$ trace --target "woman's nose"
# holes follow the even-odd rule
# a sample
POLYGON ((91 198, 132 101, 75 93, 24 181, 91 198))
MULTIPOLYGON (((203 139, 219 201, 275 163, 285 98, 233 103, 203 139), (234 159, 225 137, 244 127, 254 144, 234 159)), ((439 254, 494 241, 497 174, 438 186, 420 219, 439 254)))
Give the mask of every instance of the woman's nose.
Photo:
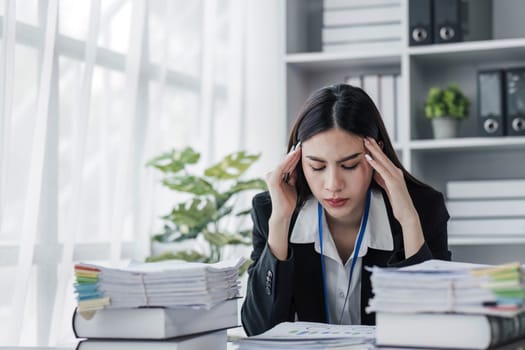
POLYGON ((342 179, 340 175, 337 170, 330 170, 326 172, 325 187, 326 190, 332 193, 336 193, 341 191, 344 186, 342 179))

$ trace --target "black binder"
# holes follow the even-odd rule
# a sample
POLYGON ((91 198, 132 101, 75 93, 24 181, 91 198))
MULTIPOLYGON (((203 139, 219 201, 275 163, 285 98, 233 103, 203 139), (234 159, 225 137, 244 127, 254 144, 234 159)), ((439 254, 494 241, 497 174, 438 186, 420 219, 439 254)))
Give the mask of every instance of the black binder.
POLYGON ((433 8, 432 4, 433 0, 409 0, 409 45, 411 46, 433 44, 433 30, 432 19, 433 17, 432 12, 433 8))
POLYGON ((518 69, 511 69, 506 71, 506 99, 507 115, 506 122, 507 120, 506 129, 507 135, 511 136, 520 135, 525 135, 525 68, 520 68, 518 69))
POLYGON ((503 136, 505 127, 505 109, 503 72, 500 70, 491 70, 487 71, 478 71, 478 125, 479 135, 484 136, 503 136))
POLYGON ((433 2, 434 22, 434 43, 445 43, 458 42, 462 41, 461 0, 437 0, 433 2))

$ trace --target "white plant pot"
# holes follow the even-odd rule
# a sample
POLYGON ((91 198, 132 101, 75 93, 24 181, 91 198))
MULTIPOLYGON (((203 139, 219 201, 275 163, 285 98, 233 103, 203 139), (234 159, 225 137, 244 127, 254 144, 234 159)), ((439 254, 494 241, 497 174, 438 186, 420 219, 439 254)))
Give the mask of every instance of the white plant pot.
POLYGON ((459 132, 459 128, 460 120, 455 118, 449 117, 441 117, 432 119, 432 123, 434 138, 438 139, 449 138, 454 138, 458 136, 459 132))

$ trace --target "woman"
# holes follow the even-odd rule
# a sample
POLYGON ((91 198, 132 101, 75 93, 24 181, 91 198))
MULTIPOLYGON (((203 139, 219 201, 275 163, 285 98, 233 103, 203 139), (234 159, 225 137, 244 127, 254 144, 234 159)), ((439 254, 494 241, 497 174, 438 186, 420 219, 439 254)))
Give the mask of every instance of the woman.
POLYGON ((321 88, 306 101, 291 131, 288 144, 290 151, 283 161, 266 178, 269 191, 254 196, 252 209, 253 229, 253 249, 246 296, 241 312, 243 325, 248 335, 259 334, 281 322, 295 320, 344 324, 375 324, 375 315, 363 312, 371 296, 370 273, 365 266, 405 266, 431 259, 450 259, 447 243, 447 222, 449 217, 442 194, 417 180, 405 170, 396 155, 379 113, 372 100, 362 89, 344 84, 321 88))

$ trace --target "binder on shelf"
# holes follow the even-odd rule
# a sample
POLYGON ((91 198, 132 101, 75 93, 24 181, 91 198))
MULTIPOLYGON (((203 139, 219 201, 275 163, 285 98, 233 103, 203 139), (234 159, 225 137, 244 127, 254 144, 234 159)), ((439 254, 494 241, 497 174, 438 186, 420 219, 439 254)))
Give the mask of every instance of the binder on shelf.
POLYGON ((461 3, 461 0, 439 0, 433 2, 433 16, 434 28, 433 32, 434 36, 434 43, 449 43, 462 41, 461 3))
POLYGON ((345 79, 345 83, 350 85, 356 87, 362 88, 363 84, 362 83, 362 77, 360 76, 350 76, 345 79))
POLYGON ((404 104, 402 92, 403 90, 403 76, 399 74, 394 76, 395 84, 395 89, 394 87, 395 95, 395 129, 394 140, 397 141, 401 138, 400 133, 401 135, 400 127, 402 124, 400 121, 403 115, 404 111, 404 104))
POLYGON ((393 75, 382 75, 379 82, 380 88, 380 102, 379 109, 387 131, 392 141, 396 141, 395 122, 395 80, 393 75))
POLYGON ((380 90, 379 77, 380 76, 376 75, 371 74, 373 75, 367 75, 363 76, 363 89, 370 97, 378 107, 379 109, 380 103, 380 90))
POLYGON ((504 77, 502 71, 498 70, 492 70, 488 71, 478 71, 478 125, 479 135, 484 136, 500 136, 504 135, 505 122, 504 83, 504 77))
POLYGON ((506 128, 507 135, 512 136, 521 135, 525 135, 525 68, 518 68, 516 69, 511 69, 506 71, 506 105, 507 109, 506 128))
POLYGON ((409 46, 423 45, 433 44, 433 13, 432 15, 433 7, 432 0, 409 0, 409 46))
POLYGON ((488 0, 464 1, 457 0, 409 0, 409 46, 424 45, 435 43, 440 43, 457 42, 465 40, 471 41, 480 40, 489 40, 492 36, 492 2, 488 0))
POLYGON ((493 26, 492 21, 493 16, 492 9, 492 0, 476 0, 474 1, 460 1, 460 6, 462 38, 463 41, 467 41, 488 40, 492 39, 493 26))

